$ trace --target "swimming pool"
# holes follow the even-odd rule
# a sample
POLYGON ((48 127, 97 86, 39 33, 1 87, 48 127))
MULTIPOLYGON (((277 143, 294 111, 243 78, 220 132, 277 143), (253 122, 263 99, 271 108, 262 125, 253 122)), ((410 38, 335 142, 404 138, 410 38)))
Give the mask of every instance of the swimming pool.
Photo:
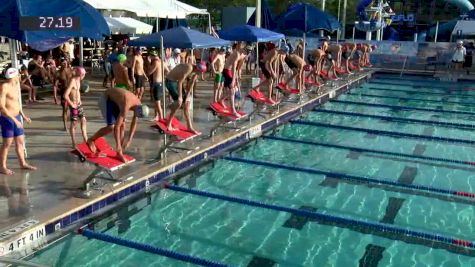
MULTIPOLYGON (((369 266, 475 266, 475 250, 454 244, 388 231, 397 228, 433 236, 472 241, 475 199, 468 193, 475 192, 475 177, 473 159, 475 141, 472 120, 475 115, 475 107, 470 105, 470 101, 475 102, 475 92, 447 83, 441 83, 420 77, 403 80, 391 76, 379 75, 373 80, 285 125, 230 154, 209 163, 176 181, 169 189, 162 189, 120 208, 111 215, 95 224, 93 231, 182 253, 232 266, 369 266), (299 210, 315 216, 300 216, 299 210)), ((32 262, 58 266, 186 266, 191 264, 73 234, 55 243, 32 257, 32 262)))

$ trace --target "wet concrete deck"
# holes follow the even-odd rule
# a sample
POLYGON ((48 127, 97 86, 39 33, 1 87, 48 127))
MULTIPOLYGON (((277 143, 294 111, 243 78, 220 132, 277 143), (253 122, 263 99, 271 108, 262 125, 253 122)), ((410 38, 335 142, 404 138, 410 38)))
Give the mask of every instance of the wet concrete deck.
MULTIPOLYGON (((92 165, 80 162, 76 156, 71 153, 71 143, 69 134, 62 130, 61 109, 60 105, 54 105, 52 95, 46 93, 42 102, 24 106, 24 112, 32 118, 32 123, 26 126, 26 140, 29 162, 38 167, 38 171, 24 171, 19 169, 14 149, 10 151, 8 164, 16 173, 12 176, 0 175, 0 190, 1 194, 0 203, 0 233, 27 221, 36 220, 42 223, 51 221, 65 213, 88 203, 93 202, 103 194, 97 191, 88 199, 81 197, 84 190, 80 189, 85 178, 96 168, 92 165)), ((157 152, 163 145, 163 136, 151 127, 152 122, 141 119, 134 141, 127 153, 135 157, 137 161, 117 171, 117 177, 134 177, 131 182, 169 164, 177 161, 186 156, 186 152, 178 153, 168 153, 166 158, 151 164, 147 162, 157 157, 157 152)), ((219 120, 206 109, 212 97, 212 81, 205 81, 200 83, 195 93, 194 112, 194 122, 198 130, 202 131, 203 135, 186 144, 191 147, 199 146, 201 150, 227 138, 236 132, 220 129, 214 137, 209 138, 209 129, 219 120)), ((102 86, 100 76, 86 77, 92 89, 88 94, 83 95, 83 103, 88 121, 88 130, 89 136, 104 125, 101 115, 96 103, 99 95, 105 90, 102 86)), ((256 117, 251 120, 244 120, 239 124, 246 127, 258 124, 269 117, 256 117)), ((331 90, 347 83, 349 80, 342 80, 320 89, 320 93, 331 90)), ((252 112, 255 105, 245 97, 241 109, 248 113, 252 112)), ((286 103, 281 105, 280 113, 296 107, 296 103, 286 103)), ((250 88, 250 78, 248 75, 243 84, 243 88, 250 88)), ((151 107, 150 98, 147 92, 144 98, 146 103, 151 107)), ((112 186, 104 187, 106 193, 114 190, 112 186)), ((360 77, 368 73, 360 73, 351 78, 360 77)), ((303 96, 302 101, 308 100, 309 96, 303 96)), ((108 140, 112 143, 112 136, 108 136, 108 140)), ((81 140, 79 132, 76 137, 81 140)), ((310 97, 314 98, 318 96, 313 94, 310 97)), ((246 95, 245 89, 242 95, 246 95)))

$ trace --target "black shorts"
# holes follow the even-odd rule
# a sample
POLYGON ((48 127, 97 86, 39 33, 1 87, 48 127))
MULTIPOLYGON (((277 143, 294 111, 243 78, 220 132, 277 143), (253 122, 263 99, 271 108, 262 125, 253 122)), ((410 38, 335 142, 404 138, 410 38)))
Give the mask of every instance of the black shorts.
POLYGON ((138 88, 143 88, 145 87, 145 83, 146 79, 145 75, 134 75, 135 81, 135 87, 138 88))
POLYGON ((161 83, 154 83, 152 86, 152 92, 153 100, 156 101, 160 101, 162 99, 163 95, 163 84, 161 83))
POLYGON ((349 59, 351 55, 351 53, 349 52, 344 52, 342 55, 343 58, 345 59, 349 59))
POLYGON ((285 59, 285 63, 287 64, 289 68, 293 70, 293 69, 297 69, 299 67, 293 63, 287 56, 285 59))
POLYGON ((266 79, 268 79, 272 78, 272 76, 268 70, 267 69, 265 65, 265 63, 261 62, 260 61, 259 66, 262 72, 266 79))

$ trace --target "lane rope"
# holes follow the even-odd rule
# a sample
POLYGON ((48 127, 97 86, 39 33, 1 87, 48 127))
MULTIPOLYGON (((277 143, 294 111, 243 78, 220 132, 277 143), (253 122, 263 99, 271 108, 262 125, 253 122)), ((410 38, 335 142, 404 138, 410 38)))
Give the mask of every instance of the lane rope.
POLYGON ((436 96, 455 97, 462 97, 466 99, 467 98, 472 99, 470 98, 475 97, 474 95, 456 95, 449 93, 443 93, 431 92, 419 91, 411 90, 397 89, 379 88, 375 87, 365 86, 366 87, 362 87, 362 89, 369 90, 383 91, 400 92, 408 94, 421 95, 432 95, 436 96))
POLYGON ((292 120, 291 123, 309 126, 319 127, 330 128, 353 131, 364 132, 372 134, 387 136, 397 137, 401 137, 426 140, 442 142, 475 145, 475 141, 464 139, 452 138, 437 136, 431 136, 415 134, 406 133, 390 131, 382 130, 371 129, 356 127, 323 123, 311 121, 299 120, 292 120))
POLYGON ((203 266, 222 267, 227 267, 227 265, 212 261, 180 253, 170 250, 164 249, 150 245, 141 243, 110 235, 103 233, 96 232, 85 228, 80 230, 79 228, 78 233, 88 238, 96 239, 102 241, 134 249, 151 253, 175 259, 181 261, 203 266))
POLYGON ((322 170, 304 167, 288 165, 264 161, 253 160, 235 157, 228 156, 223 159, 237 162, 273 168, 313 174, 329 176, 336 179, 354 181, 376 184, 385 185, 396 187, 442 194, 463 197, 473 199, 475 198, 475 193, 443 189, 426 186, 422 185, 402 183, 385 179, 375 179, 381 177, 372 178, 361 176, 322 170))
POLYGON ((471 106, 471 107, 475 106, 475 102, 463 102, 453 101, 435 100, 425 99, 415 98, 411 98, 392 96, 385 96, 379 95, 350 92, 345 93, 348 95, 351 95, 360 96, 378 98, 393 99, 409 101, 420 102, 436 103, 441 104, 452 104, 464 106, 471 106))
POLYGON ((411 107, 395 105, 391 105, 375 103, 360 102, 356 101, 340 100, 335 100, 330 100, 330 102, 335 103, 342 103, 356 105, 358 105, 376 107, 393 109, 404 110, 413 110, 429 112, 440 113, 456 114, 467 115, 475 116, 475 112, 457 111, 453 111, 438 109, 421 108, 415 107, 411 107))
POLYGON ((467 130, 475 128, 475 124, 466 124, 460 123, 444 122, 428 120, 416 119, 397 117, 377 115, 353 112, 341 111, 332 110, 324 109, 315 109, 311 111, 314 112, 332 114, 350 116, 357 117, 370 118, 377 119, 394 122, 412 123, 421 124, 438 125, 436 126, 450 127, 461 128, 467 130))
POLYGON ((417 155, 402 153, 379 150, 362 148, 358 147, 338 145, 312 141, 292 139, 293 138, 288 138, 273 136, 262 136, 263 139, 267 139, 279 141, 316 146, 320 146, 325 147, 338 149, 349 150, 356 152, 365 153, 372 153, 377 154, 394 156, 398 157, 411 158, 434 161, 444 162, 449 163, 453 163, 466 165, 475 166, 475 162, 451 159, 436 157, 417 155))
POLYGON ((411 230, 383 223, 365 221, 329 214, 275 205, 252 200, 208 192, 199 190, 191 189, 169 184, 165 184, 165 188, 173 191, 225 201, 253 207, 255 207, 293 214, 298 216, 311 218, 326 222, 334 222, 349 225, 355 225, 379 231, 387 232, 419 238, 463 247, 474 248, 475 244, 470 241, 459 239, 431 233, 419 231, 411 230))

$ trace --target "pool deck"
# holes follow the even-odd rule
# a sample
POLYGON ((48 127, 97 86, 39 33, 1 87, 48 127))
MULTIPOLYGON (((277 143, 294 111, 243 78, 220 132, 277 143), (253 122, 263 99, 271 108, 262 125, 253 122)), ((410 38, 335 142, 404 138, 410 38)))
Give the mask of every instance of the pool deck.
MULTIPOLYGON (((211 127, 219 121, 206 109, 212 96, 212 83, 208 81, 200 82, 195 94, 194 111, 194 122, 198 130, 202 131, 203 135, 181 145, 192 150, 178 153, 170 151, 160 160, 154 160, 163 144, 164 136, 151 127, 152 122, 141 119, 134 141, 127 153, 135 157, 137 161, 113 173, 121 182, 107 182, 102 191, 92 190, 89 197, 84 197, 83 182, 95 168, 92 164, 82 163, 71 152, 70 134, 62 130, 61 107, 53 104, 52 95, 47 94, 41 102, 24 106, 25 113, 34 121, 26 127, 26 140, 29 162, 38 167, 38 171, 23 171, 19 169, 14 149, 10 152, 8 164, 16 173, 12 176, 0 175, 0 185, 3 193, 0 202, 0 256, 9 254, 18 258, 30 253, 55 236, 63 234, 79 223, 99 215, 133 195, 148 190, 149 186, 201 162, 214 155, 258 137, 261 133, 287 121, 347 90, 352 83, 361 81, 370 75, 373 71, 364 71, 340 81, 332 82, 320 89, 320 94, 303 95, 300 102, 285 102, 272 114, 260 114, 238 122, 239 130, 219 129, 213 137, 209 136, 211 127)), ((90 135, 103 126, 103 121, 96 103, 98 95, 104 91, 99 76, 87 77, 92 90, 83 96, 83 103, 88 121, 88 131, 90 135)), ((250 114, 254 109, 254 104, 246 97, 241 109, 250 114)), ((250 76, 246 77, 243 88, 250 88, 250 76)), ((144 97, 146 103, 150 106, 149 94, 144 97)), ((108 140, 112 142, 112 136, 108 136, 108 140)), ((243 95, 248 95, 244 89, 243 95)), ((80 140, 80 133, 76 136, 80 140)))

